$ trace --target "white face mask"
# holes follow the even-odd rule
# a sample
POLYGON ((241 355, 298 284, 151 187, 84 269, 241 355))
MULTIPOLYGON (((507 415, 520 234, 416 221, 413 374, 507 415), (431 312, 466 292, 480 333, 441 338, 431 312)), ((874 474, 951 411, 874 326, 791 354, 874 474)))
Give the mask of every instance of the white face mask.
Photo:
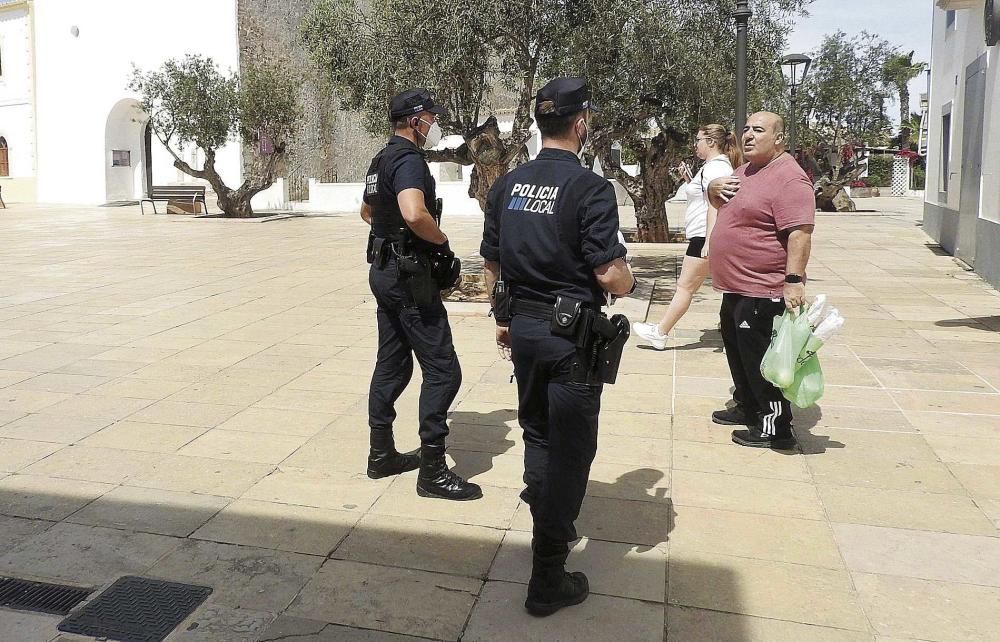
MULTIPOLYGON (((442 131, 438 123, 436 122, 431 123, 427 135, 420 134, 425 137, 424 138, 424 143, 422 147, 425 149, 436 147, 440 142, 442 138, 442 131)), ((428 123, 424 119, 419 119, 419 122, 428 123)), ((420 133, 419 130, 416 131, 420 133)))

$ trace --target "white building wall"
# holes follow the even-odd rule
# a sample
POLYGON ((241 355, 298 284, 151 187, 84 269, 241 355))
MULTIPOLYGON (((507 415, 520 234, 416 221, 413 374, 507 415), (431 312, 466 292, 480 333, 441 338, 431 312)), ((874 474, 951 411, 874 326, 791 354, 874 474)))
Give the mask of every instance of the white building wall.
POLYGON ((0 135, 8 142, 8 156, 11 178, 26 178, 34 175, 34 145, 33 112, 31 104, 32 83, 30 23, 27 9, 24 5, 4 10, 0 5, 0 55, 2 59, 2 74, 0 78, 0 135))
MULTIPOLYGON (((38 201, 48 202, 102 203, 132 186, 132 199, 142 196, 141 126, 113 118, 109 128, 109 117, 123 99, 137 97, 126 89, 134 64, 145 71, 157 68, 167 59, 189 53, 210 56, 225 70, 238 70, 238 35, 235 0, 35 0, 35 40, 37 69, 38 201), (132 152, 132 169, 112 168, 108 144, 121 145, 132 152)), ((172 167, 172 158, 153 137, 153 184, 166 184, 189 180, 172 167)), ((238 184, 241 177, 241 157, 238 145, 232 143, 219 152, 216 163, 227 185, 238 184)))
POLYGON ((1000 222, 1000 191, 991 188, 1000 180, 1000 88, 1000 46, 986 50, 982 8, 957 10, 953 27, 946 26, 946 11, 935 6, 932 31, 931 88, 929 98, 929 127, 926 202, 955 210, 959 208, 962 179, 962 160, 965 83, 966 68, 984 53, 989 55, 985 120, 982 133, 984 137, 982 202, 980 210, 981 217, 1000 222), (949 169, 949 189, 947 193, 941 192, 942 180, 943 115, 950 109, 951 116, 951 135, 949 169))

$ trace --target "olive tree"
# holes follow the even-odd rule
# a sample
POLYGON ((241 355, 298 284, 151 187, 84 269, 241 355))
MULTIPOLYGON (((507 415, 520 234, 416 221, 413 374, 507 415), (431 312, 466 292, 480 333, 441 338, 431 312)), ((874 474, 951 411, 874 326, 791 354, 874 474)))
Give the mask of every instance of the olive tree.
POLYGON ((241 73, 223 73, 211 58, 187 54, 184 58, 167 60, 158 70, 148 71, 134 68, 128 87, 140 95, 142 108, 149 115, 152 132, 172 156, 177 169, 193 177, 207 181, 215 192, 225 216, 246 217, 253 215, 251 197, 273 185, 278 166, 284 155, 288 139, 300 117, 296 100, 297 84, 293 76, 281 66, 265 58, 256 58, 246 62, 241 73), (215 165, 217 150, 232 141, 242 142, 245 156, 244 169, 246 177, 240 186, 234 189, 224 183, 215 165), (194 167, 181 157, 182 149, 192 144, 204 152, 204 165, 200 168, 194 167))
MULTIPOLYGON (((664 204, 676 189, 679 178, 671 171, 683 157, 690 156, 692 139, 699 126, 714 122, 734 128, 735 45, 734 0, 589 0, 581 5, 587 8, 559 67, 551 71, 576 72, 588 77, 602 111, 596 115, 593 145, 604 172, 619 182, 634 202, 638 240, 660 242, 668 240, 668 224, 664 204), (639 165, 636 177, 624 171, 611 149, 617 145, 639 165)), ((810 0, 755 0, 748 36, 748 81, 750 110, 780 109, 785 91, 777 63, 794 16, 802 12, 810 0)))
POLYGON ((376 136, 388 135, 387 104, 392 94, 417 85, 433 90, 436 101, 450 108, 450 117, 440 120, 443 133, 462 136, 463 142, 458 147, 429 154, 430 160, 473 166, 470 193, 484 207, 487 194, 494 181, 525 157, 525 144, 531 137, 533 97, 542 79, 541 73, 552 57, 560 55, 572 30, 574 9, 562 0, 431 0, 418 6, 389 0, 319 0, 301 25, 303 40, 316 63, 324 70, 341 97, 341 108, 364 112, 368 130, 376 136), (511 132, 501 131, 497 115, 511 116, 511 132))

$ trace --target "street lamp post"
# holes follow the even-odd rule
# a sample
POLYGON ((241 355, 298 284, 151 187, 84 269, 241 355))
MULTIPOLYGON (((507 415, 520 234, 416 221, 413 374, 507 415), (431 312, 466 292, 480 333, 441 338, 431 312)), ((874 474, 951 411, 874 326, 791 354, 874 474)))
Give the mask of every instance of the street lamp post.
POLYGON ((742 132, 746 121, 747 99, 747 36, 748 22, 752 16, 752 12, 749 6, 749 0, 737 0, 735 10, 732 16, 736 22, 736 87, 735 132, 742 132))
POLYGON ((779 64, 785 69, 790 91, 790 121, 788 125, 789 129, 789 150, 793 156, 795 155, 797 140, 796 100, 797 89, 806 79, 812 60, 804 54, 789 54, 779 59, 779 64))

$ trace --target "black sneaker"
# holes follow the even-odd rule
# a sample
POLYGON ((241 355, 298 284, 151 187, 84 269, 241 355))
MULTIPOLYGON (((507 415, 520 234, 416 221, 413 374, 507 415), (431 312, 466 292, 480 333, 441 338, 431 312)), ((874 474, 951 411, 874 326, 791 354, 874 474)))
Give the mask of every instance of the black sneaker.
POLYGON ((758 448, 767 448, 779 450, 788 450, 794 448, 796 441, 794 436, 790 433, 786 435, 778 436, 773 436, 765 434, 756 426, 752 426, 747 429, 741 430, 736 430, 732 432, 732 441, 737 444, 742 446, 758 448))
POLYGON ((756 414, 748 413, 742 405, 737 405, 732 408, 727 408, 712 412, 712 421, 717 424, 724 425, 744 425, 749 426, 755 424, 757 419, 756 414))

